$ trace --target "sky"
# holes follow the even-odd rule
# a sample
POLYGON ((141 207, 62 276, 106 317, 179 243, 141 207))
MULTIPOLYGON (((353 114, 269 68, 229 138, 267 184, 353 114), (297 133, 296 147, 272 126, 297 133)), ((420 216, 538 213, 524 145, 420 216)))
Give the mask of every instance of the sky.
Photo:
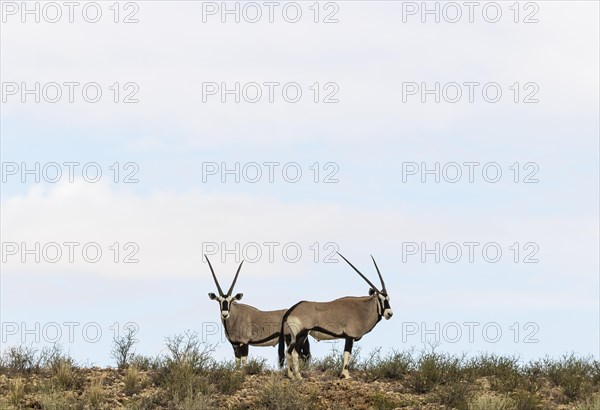
MULTIPOLYGON (((245 260, 235 291, 244 293, 243 302, 264 310, 288 308, 300 300, 326 301, 349 295, 367 295, 368 285, 335 254, 339 251, 377 284, 372 254, 382 271, 395 313, 357 343, 362 352, 422 349, 436 342, 438 351, 473 354, 491 352, 529 359, 573 353, 599 357, 599 59, 598 2, 434 2, 348 1, 326 2, 205 2, 183 1, 83 2, 71 9, 62 2, 30 2, 26 11, 20 2, 1 3, 0 49, 1 105, 0 121, 2 262, 0 280, 1 346, 60 344, 81 362, 112 366, 110 351, 113 338, 133 323, 139 354, 154 355, 164 352, 164 338, 190 330, 215 348, 217 359, 232 359, 232 350, 220 331, 219 306, 206 294, 217 291, 202 253, 210 257, 223 288, 228 288, 239 263, 245 260)), ((249 353, 275 363, 275 348, 251 348, 249 353)), ((327 354, 332 343, 313 343, 313 355, 327 354)))

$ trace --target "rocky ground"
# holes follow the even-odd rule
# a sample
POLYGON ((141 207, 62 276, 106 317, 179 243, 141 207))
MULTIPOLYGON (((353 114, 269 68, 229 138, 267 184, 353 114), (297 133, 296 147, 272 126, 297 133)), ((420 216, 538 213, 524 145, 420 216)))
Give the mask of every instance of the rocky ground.
POLYGON ((438 352, 432 347, 419 352, 394 350, 383 354, 377 349, 364 356, 358 354, 350 363, 351 380, 341 380, 338 376, 341 366, 341 352, 337 351, 302 364, 303 381, 289 380, 283 371, 270 367, 264 359, 252 358, 241 368, 231 361, 223 362, 213 359, 213 346, 203 344, 193 332, 166 338, 166 353, 154 357, 134 354, 131 350, 134 341, 130 338, 118 339, 111 353, 115 361, 115 368, 86 367, 79 364, 57 344, 37 350, 30 346, 6 347, 0 356, 0 409, 144 409, 279 409, 283 410, 314 409, 397 409, 522 410, 555 409, 600 410, 600 361, 593 357, 580 357, 570 353, 557 358, 546 357, 525 362, 516 357, 485 353, 469 356, 438 352))
POLYGON ((381 409, 405 408, 410 409, 448 409, 452 408, 481 409, 600 409, 600 400, 595 393, 571 402, 565 395, 561 388, 546 382, 533 394, 518 390, 502 392, 493 389, 489 378, 481 378, 470 383, 440 384, 423 393, 415 393, 413 383, 408 376, 402 380, 378 380, 366 381, 361 373, 355 370, 352 380, 340 380, 330 371, 309 370, 304 373, 305 379, 299 382, 287 380, 281 372, 268 370, 262 371, 258 374, 248 374, 243 370, 232 370, 221 383, 227 387, 219 389, 219 385, 206 384, 206 388, 199 388, 189 381, 183 381, 183 389, 181 393, 174 392, 173 387, 162 383, 154 370, 135 371, 133 383, 131 371, 125 370, 91 368, 85 369, 75 368, 71 374, 48 373, 0 376, 0 408, 72 409, 110 409, 119 408, 142 409, 158 408, 209 409, 381 409))

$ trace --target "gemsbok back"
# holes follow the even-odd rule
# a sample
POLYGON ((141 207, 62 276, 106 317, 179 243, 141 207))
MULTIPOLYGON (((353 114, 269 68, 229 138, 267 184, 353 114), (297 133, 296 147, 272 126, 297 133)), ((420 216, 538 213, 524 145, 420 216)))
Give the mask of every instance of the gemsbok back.
POLYGON ((286 356, 288 377, 301 379, 298 360, 299 348, 307 339, 308 334, 318 340, 346 339, 343 356, 343 364, 340 376, 344 378, 350 378, 348 367, 354 342, 360 340, 365 334, 369 333, 382 318, 390 319, 393 313, 389 303, 389 298, 384 281, 373 257, 372 258, 382 286, 381 291, 343 256, 338 253, 370 286, 369 296, 357 297, 344 297, 328 302, 318 302, 302 301, 294 305, 284 314, 281 326, 279 342, 279 364, 283 367, 284 359, 284 334, 291 334, 286 356))
MULTIPOLYGON (((221 318, 226 337, 231 344, 238 364, 246 364, 249 349, 249 345, 258 346, 275 346, 278 341, 282 318, 287 310, 262 311, 245 304, 237 303, 244 296, 241 292, 232 297, 232 293, 243 263, 240 263, 232 283, 227 293, 223 292, 221 288, 209 259, 204 255, 208 263, 219 294, 209 293, 208 295, 211 300, 217 300, 220 306, 221 318)), ((300 348, 300 353, 306 361, 310 356, 310 349, 308 341, 300 348)))

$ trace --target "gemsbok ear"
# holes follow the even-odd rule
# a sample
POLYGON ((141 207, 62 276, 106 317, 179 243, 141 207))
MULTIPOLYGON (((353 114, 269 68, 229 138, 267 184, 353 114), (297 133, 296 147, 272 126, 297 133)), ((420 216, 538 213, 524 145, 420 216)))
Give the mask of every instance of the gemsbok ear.
POLYGON ((369 296, 371 296, 375 294, 375 290, 371 288, 369 290, 369 296))
POLYGON ((208 294, 209 298, 212 300, 213 300, 217 299, 217 295, 216 297, 215 293, 211 293, 213 292, 209 293, 208 294))
POLYGON ((243 295, 243 293, 239 293, 235 295, 235 299, 239 301, 240 300, 242 299, 243 295))

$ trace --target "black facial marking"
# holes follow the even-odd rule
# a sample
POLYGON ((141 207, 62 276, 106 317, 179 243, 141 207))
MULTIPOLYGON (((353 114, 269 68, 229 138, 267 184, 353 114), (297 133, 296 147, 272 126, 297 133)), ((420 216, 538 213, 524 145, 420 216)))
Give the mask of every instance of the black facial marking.
POLYGON ((222 303, 222 310, 224 311, 228 311, 229 309, 229 302, 226 300, 225 299, 222 303))

